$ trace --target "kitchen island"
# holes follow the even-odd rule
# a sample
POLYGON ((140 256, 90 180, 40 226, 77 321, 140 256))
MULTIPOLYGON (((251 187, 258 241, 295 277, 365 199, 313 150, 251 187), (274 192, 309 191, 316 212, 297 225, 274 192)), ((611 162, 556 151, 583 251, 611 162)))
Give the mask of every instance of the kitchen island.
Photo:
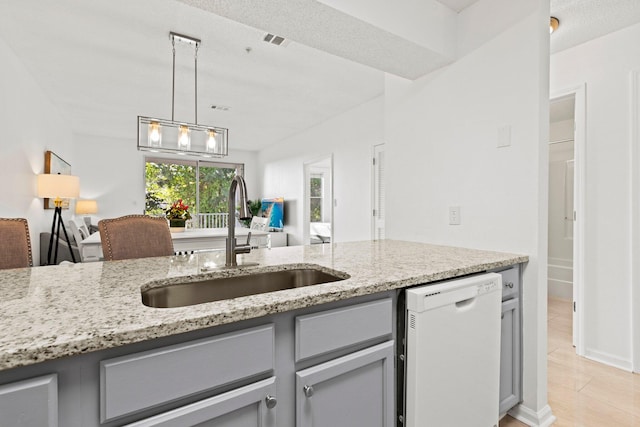
MULTIPOLYGON (((258 262, 259 266, 228 270, 215 269, 225 260, 223 251, 179 256, 41 267, 3 271, 0 277, 0 314, 3 326, 0 337, 0 384, 50 373, 60 376, 60 390, 89 372, 97 378, 63 393, 60 399, 60 413, 73 414, 74 401, 98 382, 98 368, 103 379, 108 377, 109 367, 118 365, 120 358, 133 353, 148 356, 146 352, 156 348, 170 348, 183 342, 197 342, 210 336, 225 337, 241 326, 249 335, 259 337, 267 348, 273 342, 271 356, 268 349, 251 349, 251 341, 241 354, 264 352, 266 359, 274 358, 272 367, 245 375, 234 385, 274 387, 275 382, 264 384, 273 372, 280 372, 279 378, 292 377, 278 383, 279 396, 292 395, 294 370, 282 366, 296 364, 297 371, 321 360, 322 352, 286 361, 280 360, 279 349, 298 347, 292 326, 301 319, 312 321, 318 310, 352 310, 356 301, 358 313, 373 313, 395 304, 395 290, 407 287, 523 263, 528 260, 527 256, 397 241, 365 241, 256 250, 238 258, 243 262, 258 262), (350 277, 341 281, 178 308, 150 308, 141 303, 141 289, 253 271, 276 269, 283 265, 290 267, 313 265, 345 273, 350 277), (63 372, 77 370, 66 379, 63 372), (293 330, 289 335, 278 330, 293 330)), ((92 397, 93 406, 75 411, 81 419, 65 414, 65 425, 98 425, 97 420, 86 421, 87 414, 100 412, 101 425, 117 425, 154 413, 155 403, 145 407, 138 418, 128 418, 133 411, 109 414, 104 395, 106 385, 101 382, 100 406, 92 397)), ((389 330, 381 336, 379 346, 393 341, 392 321, 389 317, 389 330)), ((280 420, 287 420, 291 402, 278 404, 280 420)), ((355 344, 355 350, 371 351, 371 341, 355 344)), ((228 391, 227 382, 221 382, 216 390, 228 391)))

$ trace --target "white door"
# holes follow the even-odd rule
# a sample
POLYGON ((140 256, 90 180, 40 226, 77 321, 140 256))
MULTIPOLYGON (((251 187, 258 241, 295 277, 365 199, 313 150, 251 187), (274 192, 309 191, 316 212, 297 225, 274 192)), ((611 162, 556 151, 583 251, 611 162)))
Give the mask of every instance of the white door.
POLYGON ((373 170, 373 222, 372 239, 376 240, 385 239, 385 187, 384 183, 385 175, 385 167, 384 144, 374 145, 373 162, 372 160, 373 170))

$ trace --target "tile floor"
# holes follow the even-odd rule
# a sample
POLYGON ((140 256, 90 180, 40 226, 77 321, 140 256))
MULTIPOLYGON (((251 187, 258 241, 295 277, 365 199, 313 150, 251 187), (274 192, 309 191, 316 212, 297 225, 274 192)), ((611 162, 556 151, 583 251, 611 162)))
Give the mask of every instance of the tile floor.
MULTIPOLYGON (((577 356, 572 345, 572 324, 571 301, 550 298, 548 302, 548 401, 557 420, 553 426, 610 427, 640 426, 640 375, 634 374, 577 356)), ((500 422, 500 427, 518 427, 526 425, 508 416, 500 422)))

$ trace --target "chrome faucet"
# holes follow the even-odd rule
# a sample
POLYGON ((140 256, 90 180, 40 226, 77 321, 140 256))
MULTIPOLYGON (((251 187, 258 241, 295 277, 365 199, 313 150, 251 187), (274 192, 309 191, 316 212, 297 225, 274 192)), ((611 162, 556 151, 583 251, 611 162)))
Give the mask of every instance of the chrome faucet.
POLYGON ((235 213, 236 209, 235 202, 236 190, 239 190, 239 215, 240 219, 250 219, 251 216, 248 204, 246 184, 242 176, 236 175, 231 182, 229 191, 228 208, 228 235, 226 241, 226 267, 237 267, 237 254, 242 253, 250 253, 251 247, 250 242, 251 234, 249 231, 246 244, 237 244, 235 236, 235 213))

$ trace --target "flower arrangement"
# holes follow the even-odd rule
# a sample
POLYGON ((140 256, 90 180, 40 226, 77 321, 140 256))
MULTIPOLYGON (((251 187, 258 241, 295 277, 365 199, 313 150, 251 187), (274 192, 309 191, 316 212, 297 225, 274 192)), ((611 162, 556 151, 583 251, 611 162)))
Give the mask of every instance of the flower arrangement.
POLYGON ((192 218, 188 210, 189 206, 185 205, 181 198, 179 200, 173 203, 170 208, 166 210, 166 218, 170 220, 188 220, 192 218))

